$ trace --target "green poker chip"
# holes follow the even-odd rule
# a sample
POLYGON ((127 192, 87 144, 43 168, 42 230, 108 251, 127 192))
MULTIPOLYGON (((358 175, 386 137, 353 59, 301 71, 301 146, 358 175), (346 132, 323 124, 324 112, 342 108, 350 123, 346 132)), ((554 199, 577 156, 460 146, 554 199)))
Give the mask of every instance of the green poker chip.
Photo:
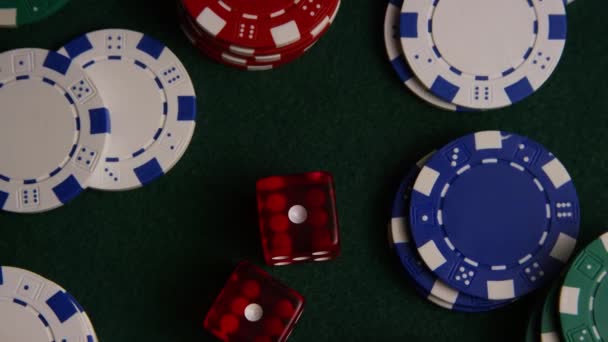
POLYGON ((557 312, 560 291, 563 278, 561 278, 556 282, 554 283, 546 297, 542 310, 542 315, 540 323, 541 331, 541 342, 559 342, 562 340, 560 336, 561 334, 558 310, 557 312))
POLYGON ((542 309, 542 302, 535 306, 535 308, 529 320, 524 341, 527 342, 539 342, 539 331, 542 309))
POLYGON ((14 27, 39 21, 57 12, 69 2, 69 0, 0 0, 0 27, 14 27))
POLYGON ((608 341, 608 280, 607 276, 608 262, 608 233, 604 233, 601 237, 594 241, 577 256, 567 274, 561 290, 559 308, 562 334, 566 342, 608 341))

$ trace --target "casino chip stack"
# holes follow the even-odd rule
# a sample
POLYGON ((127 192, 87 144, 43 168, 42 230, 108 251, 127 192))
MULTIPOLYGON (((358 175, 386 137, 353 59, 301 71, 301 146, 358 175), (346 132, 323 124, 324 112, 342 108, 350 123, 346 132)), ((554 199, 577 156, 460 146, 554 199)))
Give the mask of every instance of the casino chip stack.
POLYGON ((389 240, 397 254, 407 277, 421 295, 437 305, 451 310, 469 312, 487 311, 502 307, 548 283, 560 273, 575 247, 580 221, 578 198, 569 174, 561 162, 541 145, 527 138, 515 134, 496 131, 484 131, 462 137, 425 157, 405 175, 394 198, 389 229, 389 240))
POLYGON ((146 185, 168 172, 182 157, 194 133, 196 113, 196 101, 194 88, 186 69, 175 55, 159 41, 141 33, 125 30, 114 29, 91 32, 75 39, 56 52, 39 49, 20 49, 0 53, 0 102, 3 106, 0 116, 0 159, 0 209, 21 213, 39 213, 59 207, 71 201, 87 188, 116 191, 133 189, 146 185))
POLYGON ((81 341, 94 342, 98 341, 91 321, 81 305, 67 292, 57 284, 38 275, 22 269, 2 266, 0 270, 0 318, 0 335, 2 341, 13 342, 58 341, 72 342, 81 341))
POLYGON ((267 70, 286 64, 300 57, 318 41, 328 30, 339 10, 340 0, 313 0, 291 1, 274 0, 266 1, 236 0, 179 0, 178 5, 179 19, 184 33, 196 47, 212 59, 223 64, 245 70, 267 70))
POLYGON ((544 84, 556 68, 565 46, 567 27, 565 4, 563 0, 526 1, 508 2, 500 0, 431 1, 423 0, 392 0, 388 3, 384 24, 384 41, 389 60, 402 82, 413 92, 427 102, 441 109, 453 111, 487 110, 505 107, 520 101, 532 94, 544 84))
POLYGON ((533 340, 527 337, 528 341, 554 342, 565 341, 571 342, 588 341, 608 341, 608 283, 605 278, 608 273, 608 233, 605 233, 582 250, 570 265, 568 271, 559 278, 552 286, 537 313, 533 314, 529 323, 527 336, 534 336, 533 340))

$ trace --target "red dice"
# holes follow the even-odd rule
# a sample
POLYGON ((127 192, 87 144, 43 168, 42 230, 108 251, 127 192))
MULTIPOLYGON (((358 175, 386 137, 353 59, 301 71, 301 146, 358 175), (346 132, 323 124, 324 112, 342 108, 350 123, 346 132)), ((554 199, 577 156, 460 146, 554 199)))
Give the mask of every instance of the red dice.
POLYGON ((303 311, 304 299, 300 294, 286 286, 255 265, 247 262, 241 262, 233 272, 205 318, 204 327, 222 341, 237 342, 251 341, 268 342, 286 341, 303 311))
POLYGON ((333 177, 330 173, 321 171, 295 175, 270 177, 258 180, 257 185, 257 196, 260 231, 265 260, 267 264, 279 266, 286 265, 296 262, 330 260, 336 257, 340 251, 339 228, 337 215, 333 177))

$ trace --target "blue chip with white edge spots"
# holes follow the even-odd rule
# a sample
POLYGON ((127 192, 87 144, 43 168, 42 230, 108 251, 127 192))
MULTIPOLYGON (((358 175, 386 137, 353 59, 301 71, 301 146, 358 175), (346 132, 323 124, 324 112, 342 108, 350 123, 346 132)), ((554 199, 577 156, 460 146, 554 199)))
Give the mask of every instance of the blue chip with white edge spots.
POLYGON ((568 261, 575 246, 580 224, 579 201, 571 178, 563 164, 541 145, 525 137, 510 133, 495 131, 485 131, 465 136, 449 143, 432 156, 422 168, 415 181, 411 195, 409 218, 412 236, 419 254, 427 267, 449 286, 469 295, 494 300, 504 300, 520 297, 552 281, 568 261))
POLYGON ((134 189, 145 185, 165 174, 179 161, 185 152, 193 136, 197 111, 195 91, 187 70, 174 53, 162 43, 142 33, 119 29, 108 29, 88 33, 71 41, 59 50, 59 54, 70 57, 74 63, 82 66, 102 94, 112 114, 112 139, 106 152, 103 156, 92 181, 91 188, 116 191, 134 189))
POLYGON ((512 300, 490 300, 462 293, 446 284, 442 281, 426 267, 417 252, 411 237, 409 226, 409 201, 413 185, 423 165, 432 153, 418 162, 403 178, 393 201, 391 220, 389 227, 389 240, 399 259, 402 267, 414 284, 414 286, 422 296, 439 306, 449 310, 464 312, 480 312, 489 311, 500 308, 512 302, 512 300))

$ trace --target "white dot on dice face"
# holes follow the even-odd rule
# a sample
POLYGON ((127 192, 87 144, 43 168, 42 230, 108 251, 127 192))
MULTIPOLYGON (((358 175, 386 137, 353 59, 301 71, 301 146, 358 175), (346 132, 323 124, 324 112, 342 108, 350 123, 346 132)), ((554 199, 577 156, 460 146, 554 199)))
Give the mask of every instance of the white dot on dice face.
POLYGON ((259 304, 253 303, 247 306, 244 311, 244 315, 247 320, 251 322, 256 322, 260 320, 263 316, 263 310, 262 308, 259 304))
POLYGON ((289 220, 295 224, 300 224, 306 221, 308 214, 306 208, 300 205, 294 205, 289 209, 288 214, 289 220))

